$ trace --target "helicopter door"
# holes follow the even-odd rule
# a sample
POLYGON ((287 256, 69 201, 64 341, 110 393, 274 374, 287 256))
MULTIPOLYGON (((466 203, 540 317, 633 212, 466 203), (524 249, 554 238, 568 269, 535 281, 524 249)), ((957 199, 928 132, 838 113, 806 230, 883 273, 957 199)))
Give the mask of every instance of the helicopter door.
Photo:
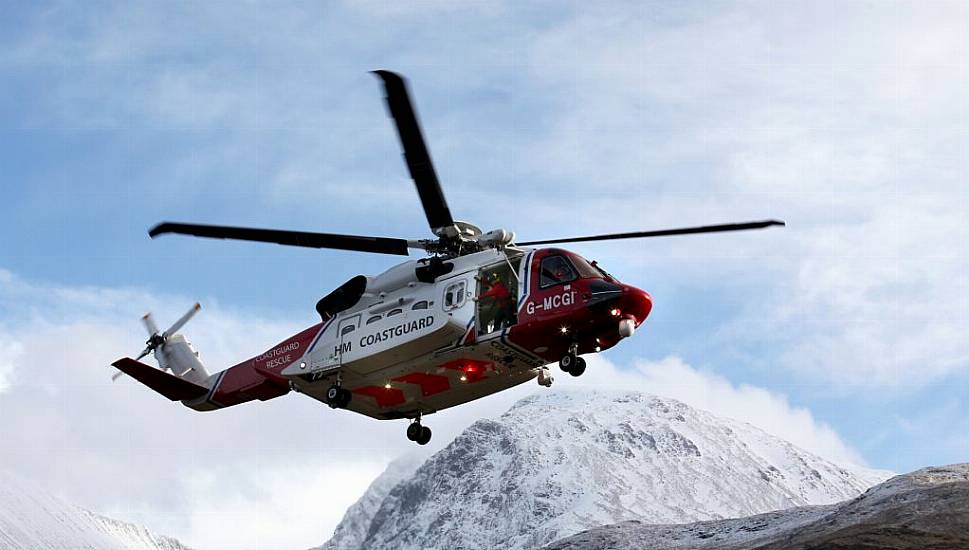
POLYGON ((340 321, 339 327, 338 364, 343 365, 343 357, 352 351, 352 334, 358 327, 361 315, 357 314, 349 317, 340 321))
POLYGON ((517 271, 519 260, 512 261, 512 267, 505 263, 489 266, 481 269, 478 276, 476 314, 478 334, 483 335, 500 331, 517 323, 516 307, 518 296, 518 281, 513 269, 517 271))

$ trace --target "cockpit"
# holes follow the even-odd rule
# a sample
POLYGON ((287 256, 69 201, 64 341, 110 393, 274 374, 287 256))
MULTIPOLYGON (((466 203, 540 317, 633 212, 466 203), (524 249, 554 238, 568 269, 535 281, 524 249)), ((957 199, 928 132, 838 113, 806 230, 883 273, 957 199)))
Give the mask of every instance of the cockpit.
POLYGON ((596 262, 590 262, 577 254, 565 251, 554 251, 541 259, 539 271, 539 288, 547 288, 555 285, 568 283, 581 278, 601 278, 613 282, 617 282, 614 278, 598 266, 596 262))

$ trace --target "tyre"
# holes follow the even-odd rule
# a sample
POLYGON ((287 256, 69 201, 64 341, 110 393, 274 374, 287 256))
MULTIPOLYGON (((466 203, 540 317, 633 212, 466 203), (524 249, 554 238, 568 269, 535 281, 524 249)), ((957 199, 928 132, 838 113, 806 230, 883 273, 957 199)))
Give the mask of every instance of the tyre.
POLYGON ((586 363, 584 359, 580 357, 578 357, 569 372, 572 376, 577 377, 582 375, 585 371, 586 367, 586 363))
POLYGON ((419 437, 415 441, 420 445, 426 445, 431 439, 432 434, 431 429, 425 426, 421 426, 419 437))
POLYGON ((346 408, 352 400, 352 392, 346 389, 340 388, 340 393, 339 404, 340 408, 346 408))
POLYGON ((328 388, 326 395, 326 400, 328 405, 332 408, 338 408, 343 406, 342 404, 343 390, 339 386, 333 385, 328 388))
POLYGON ((573 354, 567 354, 560 359, 559 364, 560 368, 565 372, 570 372, 577 359, 573 354))
POLYGON ((418 423, 415 422, 410 424, 407 428, 406 433, 407 438, 411 441, 418 441, 418 440, 422 433, 422 426, 418 423))

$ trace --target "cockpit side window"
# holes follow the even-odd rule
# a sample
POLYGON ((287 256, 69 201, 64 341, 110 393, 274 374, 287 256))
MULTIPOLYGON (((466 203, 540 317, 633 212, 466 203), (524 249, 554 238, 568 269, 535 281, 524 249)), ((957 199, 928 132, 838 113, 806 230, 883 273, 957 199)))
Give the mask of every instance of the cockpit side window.
POLYGON ((559 284, 567 283, 577 279, 576 271, 565 257, 560 255, 555 255, 542 258, 540 266, 540 288, 545 288, 559 284))
POLYGON ((570 259, 578 272, 580 277, 585 278, 600 278, 602 276, 598 270, 586 260, 580 256, 574 254, 570 259))

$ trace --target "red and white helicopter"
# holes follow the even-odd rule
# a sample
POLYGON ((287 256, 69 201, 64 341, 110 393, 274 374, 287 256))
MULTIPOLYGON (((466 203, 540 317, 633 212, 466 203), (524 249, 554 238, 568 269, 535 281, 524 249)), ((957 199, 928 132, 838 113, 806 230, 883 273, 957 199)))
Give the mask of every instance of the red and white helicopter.
POLYGON ((553 379, 546 365, 557 361, 563 371, 578 377, 587 368, 581 354, 600 352, 633 335, 652 310, 650 294, 622 282, 579 255, 559 248, 530 248, 537 245, 756 229, 784 223, 777 220, 522 242, 516 242, 514 233, 501 229, 483 233, 478 227, 452 218, 427 149, 403 79, 390 71, 376 71, 384 86, 390 114, 395 122, 405 159, 435 238, 419 240, 162 222, 148 232, 152 238, 167 233, 407 256, 409 249, 425 250, 429 257, 403 262, 374 277, 358 275, 321 299, 316 305, 321 321, 260 354, 216 374, 210 374, 179 330, 200 309, 198 304, 163 333, 148 314, 142 319, 151 337, 137 359, 121 358, 112 365, 123 372, 169 399, 201 412, 253 401, 274 399, 295 390, 329 405, 380 419, 412 419, 406 431, 408 438, 424 446, 431 438, 431 430, 420 423, 423 415, 458 405, 537 378, 540 385, 551 386, 553 379), (161 369, 138 362, 152 352, 161 369))

